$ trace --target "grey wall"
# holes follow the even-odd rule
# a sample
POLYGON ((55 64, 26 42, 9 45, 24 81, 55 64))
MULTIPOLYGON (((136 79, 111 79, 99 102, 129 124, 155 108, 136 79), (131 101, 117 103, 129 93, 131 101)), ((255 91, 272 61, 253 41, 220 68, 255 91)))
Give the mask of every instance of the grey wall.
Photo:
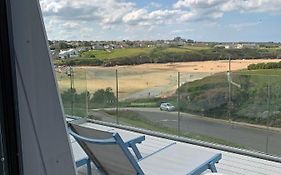
POLYGON ((41 11, 37 0, 11 0, 12 22, 13 34, 17 63, 16 67, 17 75, 18 93, 20 120, 20 127, 22 140, 23 162, 24 175, 39 175, 43 174, 54 175, 74 175, 75 171, 74 164, 66 131, 65 122, 55 79, 52 64, 50 59, 44 26, 42 20, 41 11))

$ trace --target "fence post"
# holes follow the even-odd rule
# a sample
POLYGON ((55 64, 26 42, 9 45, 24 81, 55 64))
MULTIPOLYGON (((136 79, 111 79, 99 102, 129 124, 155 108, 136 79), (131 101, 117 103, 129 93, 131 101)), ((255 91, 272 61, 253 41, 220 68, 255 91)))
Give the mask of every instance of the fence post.
POLYGON ((177 88, 177 105, 178 111, 177 113, 178 117, 178 124, 177 131, 179 136, 180 134, 180 89, 179 91, 180 85, 180 72, 178 72, 178 77, 177 75, 178 78, 177 83, 178 81, 177 88))
POLYGON ((119 89, 118 84, 118 71, 116 68, 116 123, 119 124, 119 92, 118 87, 119 89))
POLYGON ((268 153, 269 136, 269 120, 271 113, 271 81, 270 77, 268 77, 267 90, 267 112, 268 110, 266 125, 267 129, 266 140, 266 153, 268 153))
POLYGON ((85 70, 85 77, 86 91, 86 100, 85 98, 86 102, 85 100, 86 105, 85 103, 86 108, 86 112, 85 110, 86 114, 86 117, 88 117, 88 113, 89 103, 88 99, 89 101, 89 96, 87 84, 87 67, 85 70))
POLYGON ((232 123, 231 113, 232 101, 232 91, 231 76, 231 58, 229 55, 229 62, 228 73, 227 71, 228 77, 227 76, 228 80, 228 110, 227 108, 228 112, 228 120, 232 123))

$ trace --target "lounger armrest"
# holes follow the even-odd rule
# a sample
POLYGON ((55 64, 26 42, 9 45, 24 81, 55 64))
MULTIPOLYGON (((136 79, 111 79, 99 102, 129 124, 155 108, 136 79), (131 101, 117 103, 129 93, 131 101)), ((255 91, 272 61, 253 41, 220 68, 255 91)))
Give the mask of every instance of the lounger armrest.
POLYGON ((142 158, 142 156, 139 151, 136 145, 137 144, 139 144, 145 140, 145 136, 141 136, 136 138, 135 138, 126 142, 125 145, 128 147, 132 148, 132 149, 134 152, 138 160, 142 158))
POLYGON ((207 170, 208 169, 209 169, 213 172, 211 173, 216 173, 217 171, 216 166, 215 168, 215 164, 219 162, 221 160, 222 156, 222 155, 223 154, 219 153, 217 154, 216 154, 210 159, 196 168, 196 169, 189 173, 187 174, 190 175, 195 175, 200 174, 207 170))

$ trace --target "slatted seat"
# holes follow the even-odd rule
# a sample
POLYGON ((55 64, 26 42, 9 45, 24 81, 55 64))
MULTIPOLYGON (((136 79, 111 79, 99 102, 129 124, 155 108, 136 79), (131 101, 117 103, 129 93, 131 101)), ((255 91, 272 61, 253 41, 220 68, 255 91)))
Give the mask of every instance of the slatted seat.
POLYGON ((217 172, 215 165, 220 160, 222 155, 220 153, 216 154, 212 153, 199 151, 195 152, 191 150, 186 150, 181 145, 175 142, 143 158, 136 146, 136 143, 140 143, 144 141, 144 137, 139 137, 128 142, 124 142, 118 133, 90 128, 82 125, 81 121, 73 121, 69 123, 69 132, 77 141, 88 156, 85 160, 89 159, 94 163, 101 175, 166 175, 178 175, 187 174, 194 175, 198 175, 209 169, 213 172, 217 172), (174 160, 179 161, 179 158, 182 164, 178 164, 174 163, 174 160), (131 153, 128 148, 133 148, 131 153))

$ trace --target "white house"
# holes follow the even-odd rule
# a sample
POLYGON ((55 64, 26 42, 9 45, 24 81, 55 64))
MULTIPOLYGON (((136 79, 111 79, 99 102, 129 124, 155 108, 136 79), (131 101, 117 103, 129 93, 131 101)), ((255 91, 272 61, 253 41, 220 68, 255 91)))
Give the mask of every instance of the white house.
POLYGON ((250 44, 242 44, 243 48, 256 49, 258 46, 257 45, 253 43, 248 43, 250 44))
POLYGON ((60 51, 59 55, 59 59, 60 58, 64 59, 71 58, 79 56, 79 52, 77 50, 73 49, 68 49, 70 50, 60 51))
POLYGON ((235 48, 240 49, 244 48, 243 47, 243 45, 241 44, 237 44, 235 47, 235 48))
POLYGON ((216 48, 222 48, 229 49, 230 47, 230 45, 219 44, 214 46, 216 48))

